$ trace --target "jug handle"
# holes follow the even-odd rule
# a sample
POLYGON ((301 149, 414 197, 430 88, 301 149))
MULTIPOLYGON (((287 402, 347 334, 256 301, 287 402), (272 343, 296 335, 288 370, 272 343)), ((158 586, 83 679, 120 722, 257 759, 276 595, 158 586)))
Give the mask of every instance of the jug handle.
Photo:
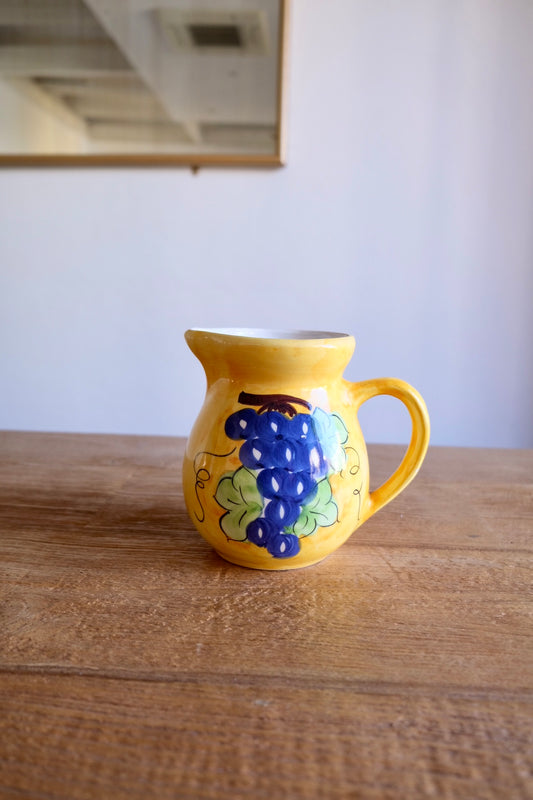
POLYGON ((350 384, 352 401, 358 411, 363 403, 376 396, 383 395, 390 395, 402 401, 407 408, 411 418, 412 428, 411 438, 404 456, 398 468, 379 488, 369 493, 366 508, 363 512, 363 519, 367 519, 392 500, 407 486, 416 475, 424 458, 429 444, 430 424, 426 405, 420 394, 410 385, 404 381, 392 378, 379 378, 350 384))

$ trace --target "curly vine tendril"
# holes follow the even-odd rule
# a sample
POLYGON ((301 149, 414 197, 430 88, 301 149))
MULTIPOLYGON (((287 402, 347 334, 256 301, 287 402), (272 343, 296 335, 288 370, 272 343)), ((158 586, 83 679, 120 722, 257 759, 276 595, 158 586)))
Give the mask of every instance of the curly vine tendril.
POLYGON ((199 457, 206 456, 210 456, 216 458, 226 458, 233 454, 237 448, 235 447, 228 453, 222 454, 218 454, 207 451, 201 451, 196 454, 193 463, 193 468, 195 472, 195 493, 199 508, 200 508, 200 515, 195 510, 195 515, 198 521, 202 524, 205 520, 205 511, 200 497, 199 490, 205 489, 206 483, 211 479, 211 473, 203 466, 197 466, 197 461, 199 457))
MULTIPOLYGON (((354 453, 356 458, 356 462, 350 466, 349 471, 350 476, 354 476, 358 474, 360 470, 360 458, 358 452, 352 447, 346 447, 345 450, 347 454, 349 450, 354 453)), ((359 522, 360 517, 361 505, 361 491, 362 485, 358 488, 354 489, 352 493, 358 500, 358 513, 357 518, 359 522)), ((344 478, 343 471, 339 474, 344 478)))

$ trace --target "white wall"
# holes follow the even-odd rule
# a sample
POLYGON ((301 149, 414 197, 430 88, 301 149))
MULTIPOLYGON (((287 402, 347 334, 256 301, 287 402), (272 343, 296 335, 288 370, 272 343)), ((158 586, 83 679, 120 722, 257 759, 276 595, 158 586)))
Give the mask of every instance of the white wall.
MULTIPOLYGON (((347 376, 353 380, 393 374, 412 382, 426 397, 433 423, 433 444, 533 447, 533 314, 533 102, 533 5, 527 0, 293 0, 288 167, 280 171, 204 170, 195 176, 181 169, 11 169, 0 172, 0 427, 27 429, 186 434, 195 416, 205 388, 201 370, 187 350, 181 334, 188 326, 242 325, 335 329, 354 333, 359 345, 347 376)), ((374 400, 366 408, 362 421, 370 441, 406 441, 408 424, 393 402, 374 400)))

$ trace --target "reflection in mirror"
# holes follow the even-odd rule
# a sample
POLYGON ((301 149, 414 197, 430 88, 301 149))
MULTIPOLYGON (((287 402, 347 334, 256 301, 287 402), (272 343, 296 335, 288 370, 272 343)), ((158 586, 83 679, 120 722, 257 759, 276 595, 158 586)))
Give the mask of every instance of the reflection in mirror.
POLYGON ((213 163, 282 164, 282 95, 287 3, 283 0, 0 0, 0 163, 187 163, 194 165, 213 163))

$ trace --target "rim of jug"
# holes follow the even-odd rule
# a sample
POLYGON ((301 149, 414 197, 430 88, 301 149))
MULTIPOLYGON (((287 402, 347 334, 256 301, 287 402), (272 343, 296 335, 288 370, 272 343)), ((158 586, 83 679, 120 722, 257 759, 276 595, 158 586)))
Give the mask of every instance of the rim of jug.
POLYGON ((344 338, 350 338, 350 334, 338 332, 313 330, 295 329, 240 328, 206 328, 194 327, 189 330, 196 332, 234 337, 254 339, 263 339, 289 341, 316 340, 344 338))

